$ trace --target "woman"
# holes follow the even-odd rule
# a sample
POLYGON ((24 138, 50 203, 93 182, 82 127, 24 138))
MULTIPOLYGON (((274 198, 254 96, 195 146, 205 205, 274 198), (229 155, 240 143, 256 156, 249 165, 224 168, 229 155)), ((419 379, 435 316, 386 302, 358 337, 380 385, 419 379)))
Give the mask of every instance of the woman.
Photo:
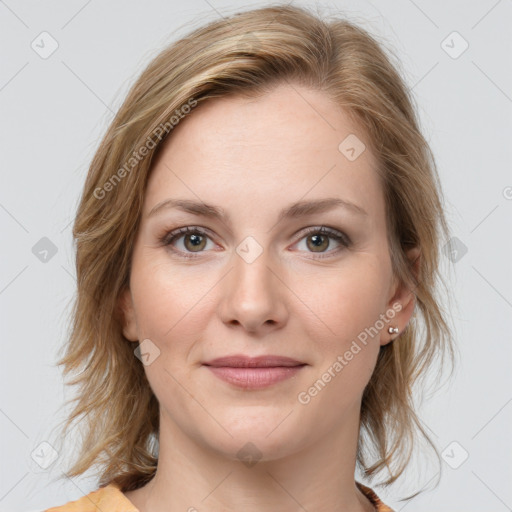
POLYGON ((67 476, 77 476, 99 463, 101 488, 77 501, 47 511, 135 512, 303 510, 390 511, 372 488, 355 479, 356 468, 370 479, 385 470, 390 474, 382 485, 391 485, 407 468, 418 433, 432 445, 413 408, 412 387, 439 355, 454 355, 450 331, 437 297, 439 248, 448 233, 434 161, 420 130, 406 86, 379 44, 365 31, 344 20, 323 21, 301 8, 285 6, 252 10, 208 24, 162 51, 140 76, 108 130, 92 162, 75 222, 78 291, 70 340, 62 361, 66 373, 81 370, 73 382, 79 386, 75 407, 64 428, 79 420, 85 437, 67 476))

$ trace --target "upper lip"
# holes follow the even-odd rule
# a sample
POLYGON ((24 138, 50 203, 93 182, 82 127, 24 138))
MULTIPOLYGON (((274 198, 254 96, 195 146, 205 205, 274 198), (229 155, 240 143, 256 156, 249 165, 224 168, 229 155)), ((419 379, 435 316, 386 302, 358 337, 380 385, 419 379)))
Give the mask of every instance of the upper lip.
POLYGON ((290 367, 304 365, 306 363, 284 356, 272 355, 252 357, 241 355, 232 355, 213 359, 202 364, 217 367, 247 367, 251 368, 266 367, 290 367))

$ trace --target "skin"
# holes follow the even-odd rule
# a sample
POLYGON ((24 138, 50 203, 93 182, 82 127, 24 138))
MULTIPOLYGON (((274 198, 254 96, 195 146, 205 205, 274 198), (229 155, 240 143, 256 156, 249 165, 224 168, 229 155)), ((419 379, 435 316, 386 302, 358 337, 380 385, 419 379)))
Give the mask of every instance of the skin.
MULTIPOLYGON (((160 404, 160 453, 156 477, 144 487, 124 494, 142 512, 276 510, 282 512, 324 510, 373 511, 370 501, 356 488, 354 475, 362 394, 374 370, 380 347, 392 341, 389 325, 404 330, 414 310, 414 294, 393 276, 386 235, 384 195, 375 169, 376 161, 368 148, 354 161, 349 161, 337 148, 350 133, 364 141, 366 137, 324 93, 296 85, 281 85, 259 98, 224 97, 199 106, 176 127, 157 158, 149 178, 140 225, 133 252, 130 286, 119 298, 124 317, 124 336, 131 341, 149 339, 161 354, 143 369, 160 404), (288 356, 308 364, 293 377, 260 390, 242 389, 218 379, 202 362, 232 354, 288 356), (371 326, 397 303, 402 309, 365 345, 321 391, 306 404, 298 402, 298 394, 309 389, 366 328, 371 326), (322 199, 334 196, 355 203, 367 212, 364 216, 339 207, 326 212, 276 222, 280 211, 296 201, 322 199), (174 209, 164 209, 152 216, 147 216, 156 204, 170 198, 185 198, 222 207, 230 217, 229 223, 174 209), (158 238, 185 225, 207 229, 196 249, 189 235, 181 235, 167 247, 158 238), (250 264, 235 251, 247 236, 253 237, 264 251, 250 264), (347 247, 328 236, 303 231, 324 224, 347 235, 352 243, 347 247), (256 464, 248 468, 236 454, 249 441, 262 455, 256 464)), ((408 256, 418 258, 414 250, 408 256)))

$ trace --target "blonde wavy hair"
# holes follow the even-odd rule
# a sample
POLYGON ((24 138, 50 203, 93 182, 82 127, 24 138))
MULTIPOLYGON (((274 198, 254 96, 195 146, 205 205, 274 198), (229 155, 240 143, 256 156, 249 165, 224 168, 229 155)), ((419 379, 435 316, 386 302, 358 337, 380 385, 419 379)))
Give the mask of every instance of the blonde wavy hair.
POLYGON ((415 411, 413 389, 431 368, 441 368, 447 354, 454 363, 454 341, 439 295, 440 284, 447 288, 440 270, 441 244, 450 237, 433 153, 420 131, 410 91, 380 42, 356 24, 336 15, 323 18, 303 8, 274 5, 238 13, 203 25, 158 53, 137 79, 104 136, 91 162, 73 227, 76 255, 77 293, 74 302, 64 356, 56 364, 64 366, 63 375, 75 374, 67 384, 78 387, 59 439, 65 440, 72 425, 79 427, 81 438, 66 476, 79 476, 94 466, 99 467, 100 487, 114 482, 123 492, 144 486, 155 475, 158 459, 159 405, 145 375, 143 364, 134 354, 134 346, 123 336, 119 296, 129 281, 131 255, 152 162, 166 137, 172 137, 171 129, 160 135, 175 113, 189 112, 182 106, 232 94, 261 95, 282 82, 304 85, 322 91, 340 105, 364 131, 369 147, 377 157, 385 195, 388 237, 393 272, 406 283, 414 283, 417 313, 397 340, 381 347, 376 366, 363 395, 356 464, 370 480, 386 468, 390 474, 380 485, 391 485, 403 472, 409 463, 419 433, 441 459, 415 411), (415 273, 405 251, 412 247, 420 247, 419 273, 415 273), (143 157, 134 159, 146 147, 143 157))

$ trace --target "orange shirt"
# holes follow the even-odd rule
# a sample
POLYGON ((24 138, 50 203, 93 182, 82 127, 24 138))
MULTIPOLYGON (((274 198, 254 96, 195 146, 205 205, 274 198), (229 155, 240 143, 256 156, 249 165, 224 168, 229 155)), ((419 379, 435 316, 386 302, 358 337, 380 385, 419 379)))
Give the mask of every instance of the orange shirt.
MULTIPOLYGON (((140 512, 113 483, 88 494, 77 500, 69 502, 67 504, 47 509, 43 512, 140 512)), ((356 484, 361 491, 369 500, 374 505, 376 512, 395 512, 383 503, 372 489, 356 481, 356 484)))

